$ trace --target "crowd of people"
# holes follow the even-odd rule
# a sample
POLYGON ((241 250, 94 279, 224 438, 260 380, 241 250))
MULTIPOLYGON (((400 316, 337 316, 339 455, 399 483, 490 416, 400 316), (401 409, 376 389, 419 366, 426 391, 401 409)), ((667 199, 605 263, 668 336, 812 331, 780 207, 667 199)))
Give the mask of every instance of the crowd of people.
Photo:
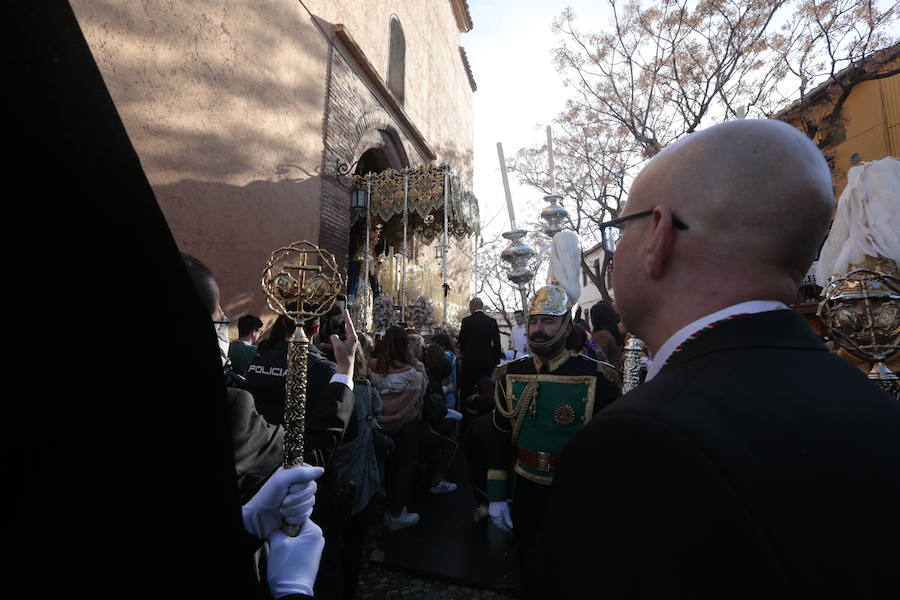
MULTIPOLYGON (((486 478, 491 433, 486 433, 486 422, 495 408, 496 367, 529 353, 519 336, 511 336, 507 353, 499 351, 500 335, 496 321, 485 314, 482 300, 473 298, 458 336, 451 331, 437 330, 426 340, 413 329, 393 325, 375 339, 362 333, 354 353, 352 404, 323 400, 337 370, 332 341, 316 317, 303 324, 304 332, 311 341, 307 367, 309 403, 307 449, 309 463, 327 469, 319 479, 313 518, 323 531, 325 543, 316 585, 317 597, 353 598, 363 556, 372 507, 382 511, 384 527, 390 532, 417 524, 420 515, 409 510, 416 484, 433 495, 456 493, 457 483, 447 480, 447 473, 462 441, 466 441, 470 483, 476 502, 474 521, 481 522, 489 516, 486 478)), ((238 338, 226 345, 228 320, 215 297, 209 299, 235 421, 241 424, 232 429, 239 487, 245 502, 251 500, 259 484, 279 464, 289 341, 296 331, 292 318, 278 317, 263 338, 263 322, 256 315, 243 315, 238 321, 238 338)), ((572 335, 567 338, 567 353, 607 362, 620 360, 622 343, 621 325, 612 305, 601 301, 589 310, 590 323, 576 318, 572 335)), ((213 275, 196 257, 182 256, 200 294, 209 294, 213 275)), ((519 325, 525 330, 522 312, 516 313, 519 325)))

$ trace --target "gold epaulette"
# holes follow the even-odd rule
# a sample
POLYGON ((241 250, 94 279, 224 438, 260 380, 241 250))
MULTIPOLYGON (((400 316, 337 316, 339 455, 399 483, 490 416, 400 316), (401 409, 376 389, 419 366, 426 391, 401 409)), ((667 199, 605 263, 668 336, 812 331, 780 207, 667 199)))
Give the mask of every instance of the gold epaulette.
POLYGON ((597 361, 598 367, 598 372, 606 379, 617 386, 621 391, 622 385, 622 379, 617 369, 611 364, 601 361, 597 361))

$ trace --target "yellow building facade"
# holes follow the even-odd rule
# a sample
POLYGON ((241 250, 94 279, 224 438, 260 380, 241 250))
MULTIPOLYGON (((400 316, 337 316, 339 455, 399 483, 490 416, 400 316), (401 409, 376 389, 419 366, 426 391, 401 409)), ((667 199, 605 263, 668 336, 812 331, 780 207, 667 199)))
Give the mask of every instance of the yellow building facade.
MULTIPOLYGON (((836 197, 840 196, 845 186, 848 170, 859 163, 877 160, 890 156, 900 156, 900 74, 895 73, 886 77, 859 82, 853 87, 843 106, 843 132, 836 137, 836 143, 826 145, 822 150, 831 165, 836 197)), ((812 91, 803 102, 796 102, 774 116, 803 130, 800 115, 803 110, 811 122, 819 122, 833 111, 837 85, 821 85, 812 91)), ((893 55, 877 70, 876 75, 884 75, 900 69, 900 44, 882 51, 893 55)), ((812 138, 817 144, 822 140, 823 131, 812 138)))

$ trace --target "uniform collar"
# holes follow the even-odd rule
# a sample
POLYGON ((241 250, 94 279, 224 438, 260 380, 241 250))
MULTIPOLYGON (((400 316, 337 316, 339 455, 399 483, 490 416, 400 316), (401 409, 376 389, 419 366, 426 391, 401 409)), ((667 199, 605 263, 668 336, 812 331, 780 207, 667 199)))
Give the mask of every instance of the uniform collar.
POLYGON ((744 302, 730 306, 704 316, 681 328, 666 340, 652 359, 647 369, 646 381, 650 380, 657 375, 678 346, 687 341, 691 336, 713 323, 738 315, 746 315, 789 308, 783 302, 758 300, 744 302))
POLYGON ((536 368, 539 373, 542 372, 542 366, 546 365, 549 373, 557 370, 561 366, 569 359, 571 355, 565 345, 559 353, 545 360, 534 354, 532 356, 536 368))

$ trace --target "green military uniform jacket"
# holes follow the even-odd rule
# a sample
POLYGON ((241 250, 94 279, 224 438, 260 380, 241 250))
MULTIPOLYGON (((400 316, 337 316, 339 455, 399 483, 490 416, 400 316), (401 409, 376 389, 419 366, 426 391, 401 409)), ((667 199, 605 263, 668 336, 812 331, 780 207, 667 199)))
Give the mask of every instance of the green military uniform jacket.
POLYGON ((509 498, 510 471, 539 484, 548 485, 552 483, 558 457, 572 436, 597 412, 621 395, 620 377, 613 366, 581 355, 573 356, 565 350, 548 361, 530 355, 500 366, 496 369, 495 408, 493 418, 495 432, 488 451, 487 495, 490 502, 509 498))

